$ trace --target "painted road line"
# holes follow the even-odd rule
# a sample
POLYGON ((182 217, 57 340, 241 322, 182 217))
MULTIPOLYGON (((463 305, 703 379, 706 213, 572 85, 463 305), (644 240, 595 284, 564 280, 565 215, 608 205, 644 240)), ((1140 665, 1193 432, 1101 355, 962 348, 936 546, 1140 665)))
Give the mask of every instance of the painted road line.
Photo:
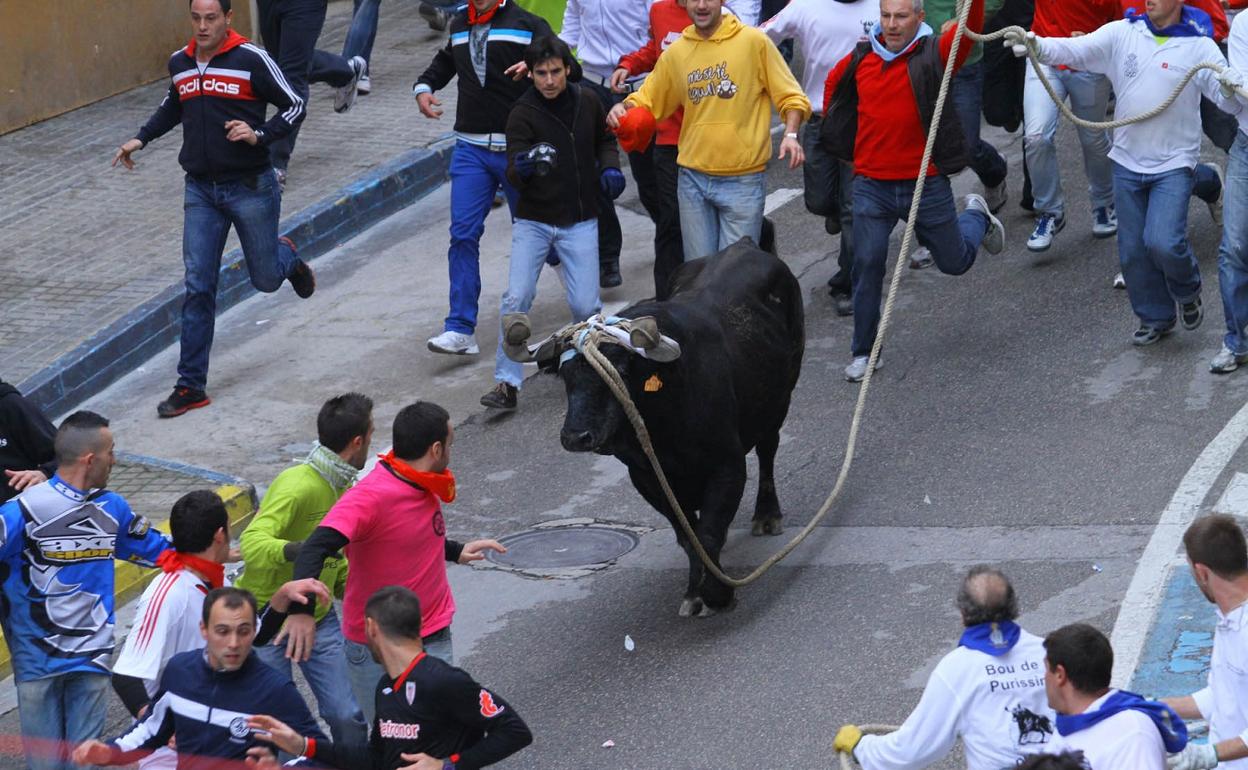
POLYGON ((1244 405, 1204 449, 1183 478, 1160 518, 1140 559, 1119 611, 1111 637, 1115 660, 1113 682, 1117 687, 1127 687, 1140 663, 1146 640, 1154 621, 1185 530, 1196 517, 1211 488, 1248 436, 1248 405, 1244 405))
POLYGON ((792 188, 782 188, 769 193, 766 197, 765 201, 764 214, 768 215, 780 208, 792 200, 803 194, 803 190, 792 188))
POLYGON ((1232 478, 1218 501, 1212 509, 1214 513, 1228 514, 1241 517, 1248 516, 1248 474, 1237 471, 1232 478))

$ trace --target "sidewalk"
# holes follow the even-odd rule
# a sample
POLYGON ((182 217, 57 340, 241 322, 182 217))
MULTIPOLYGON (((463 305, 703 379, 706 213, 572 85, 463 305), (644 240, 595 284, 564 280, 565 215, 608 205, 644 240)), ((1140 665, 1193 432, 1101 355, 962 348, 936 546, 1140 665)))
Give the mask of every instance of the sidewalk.
MULTIPOLYGON (((176 158, 182 142, 178 128, 135 155, 138 166, 132 173, 109 165, 116 147, 133 135, 164 96, 166 79, 0 137, 0 251, 4 260, 4 276, 0 283, 0 372, 53 413, 61 412, 99 390, 176 339, 176 322, 181 301, 182 173, 176 158)), ((350 112, 339 116, 332 111, 332 88, 313 84, 308 111, 292 161, 283 206, 283 231, 304 223, 294 234, 304 256, 313 257, 441 183, 448 160, 445 148, 433 158, 423 150, 449 134, 456 101, 454 86, 440 94, 446 114, 439 122, 421 117, 411 95, 411 85, 445 39, 418 17, 416 0, 390 0, 383 4, 372 64, 372 94, 360 97, 350 112), (404 190, 392 181, 422 161, 424 175, 408 185, 407 198, 395 200, 404 190), (360 211, 356 198, 366 199, 368 210, 360 211)), ((351 18, 351 1, 333 0, 318 47, 339 53, 351 18)), ((220 311, 251 291, 242 271, 232 271, 239 281, 222 280, 220 311)), ((232 234, 222 264, 228 264, 238 241, 232 234)))

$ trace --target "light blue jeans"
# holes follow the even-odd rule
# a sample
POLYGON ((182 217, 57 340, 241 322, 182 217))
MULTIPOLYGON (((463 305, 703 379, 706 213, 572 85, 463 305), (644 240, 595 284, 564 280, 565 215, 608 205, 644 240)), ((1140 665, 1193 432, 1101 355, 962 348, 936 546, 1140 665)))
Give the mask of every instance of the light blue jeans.
MULTIPOLYGON (((1024 93, 1025 157, 1031 178, 1035 212, 1064 215, 1064 203, 1055 143, 1059 115, 1058 109, 1039 80, 1032 67, 1027 67, 1024 93)), ((1103 75, 1044 66, 1045 73, 1059 97, 1069 97, 1071 109, 1078 117, 1091 121, 1104 121, 1111 89, 1108 79, 1103 75)), ((1089 183, 1089 199, 1093 209, 1113 205, 1113 168, 1108 156, 1111 144, 1107 131, 1077 128, 1083 154, 1084 167, 1089 183)))
POLYGON ((761 234, 765 197, 765 180, 763 172, 734 176, 712 176, 681 166, 678 181, 678 196, 685 261, 711 255, 747 236, 758 244, 761 234))
POLYGON ((1223 233, 1218 256, 1220 289, 1226 325, 1225 345, 1238 355, 1248 353, 1248 341, 1245 337, 1245 330, 1248 326, 1248 134, 1239 131, 1231 148, 1225 178, 1223 221, 1223 233))
MULTIPOLYGON (((298 664, 316 699, 320 716, 329 726, 333 742, 361 746, 368 745, 368 725, 349 685, 349 672, 344 647, 344 641, 337 612, 331 609, 323 619, 317 623, 314 647, 308 661, 298 664)), ((262 661, 289 678, 291 674, 291 663, 285 656, 285 645, 274 646, 270 644, 255 648, 262 661)))
POLYGON ((28 767, 32 770, 70 770, 78 767, 69 761, 69 754, 78 743, 90 739, 102 739, 109 699, 110 677, 104 673, 77 672, 17 683, 20 728, 28 767))
MULTIPOLYGON (((538 280, 548 253, 553 249, 561 261, 568 305, 574 322, 582 321, 600 311, 598 243, 598 220, 590 219, 570 226, 560 227, 530 220, 516 219, 512 229, 512 251, 510 259, 509 285, 501 300, 500 315, 530 310, 535 297, 538 280)), ((505 356, 501 329, 496 356, 495 379, 519 388, 522 384, 522 365, 505 356)))
MULTIPOLYGON (((375 697, 378 681, 387 674, 381 664, 374 660, 368 647, 349 639, 344 639, 350 686, 363 710, 366 721, 371 725, 375 719, 375 697)), ((452 632, 449 626, 422 639, 422 643, 426 654, 454 665, 452 632)))

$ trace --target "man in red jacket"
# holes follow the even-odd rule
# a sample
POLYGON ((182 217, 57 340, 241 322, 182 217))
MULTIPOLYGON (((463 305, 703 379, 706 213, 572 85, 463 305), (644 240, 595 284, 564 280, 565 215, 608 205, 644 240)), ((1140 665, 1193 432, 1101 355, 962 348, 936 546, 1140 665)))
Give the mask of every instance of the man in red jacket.
MULTIPOLYGON (((821 137, 833 155, 854 165, 853 206, 854 265, 852 270, 854 327, 851 362, 845 369, 846 380, 857 383, 864 378, 879 324, 883 281, 890 234, 897 222, 907 216, 918 175, 924 177, 924 192, 915 222, 918 242, 929 249, 937 267, 946 274, 959 275, 971 268, 980 246, 995 254, 1004 249, 1004 229, 981 195, 966 195, 964 212, 957 215, 948 176, 968 166, 969 156, 956 110, 944 109, 939 123, 931 164, 924 171, 919 169, 942 75, 958 28, 952 27, 937 39, 912 0, 880 0, 880 18, 869 38, 833 68, 825 85, 825 117, 821 137)), ((978 32, 983 25, 983 0, 972 0, 967 27, 978 32)), ((969 39, 962 41, 955 66, 960 66, 972 49, 969 39)))

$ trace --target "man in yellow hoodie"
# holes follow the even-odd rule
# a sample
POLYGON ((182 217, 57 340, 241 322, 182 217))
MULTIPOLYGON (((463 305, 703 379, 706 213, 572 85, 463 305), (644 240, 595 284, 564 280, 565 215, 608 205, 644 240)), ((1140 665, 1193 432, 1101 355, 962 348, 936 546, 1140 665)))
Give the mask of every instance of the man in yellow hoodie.
POLYGON ((786 130, 777 155, 795 169, 805 160, 797 131, 810 114, 812 106, 773 43, 760 30, 746 26, 733 15, 722 13, 723 0, 687 0, 687 10, 693 23, 659 58, 653 71, 639 90, 611 110, 607 122, 615 129, 629 108, 643 108, 661 121, 683 106, 684 116, 678 146, 678 194, 685 260, 710 255, 746 236, 760 241, 765 195, 764 172, 771 153, 770 124, 773 104, 784 120, 786 130))

